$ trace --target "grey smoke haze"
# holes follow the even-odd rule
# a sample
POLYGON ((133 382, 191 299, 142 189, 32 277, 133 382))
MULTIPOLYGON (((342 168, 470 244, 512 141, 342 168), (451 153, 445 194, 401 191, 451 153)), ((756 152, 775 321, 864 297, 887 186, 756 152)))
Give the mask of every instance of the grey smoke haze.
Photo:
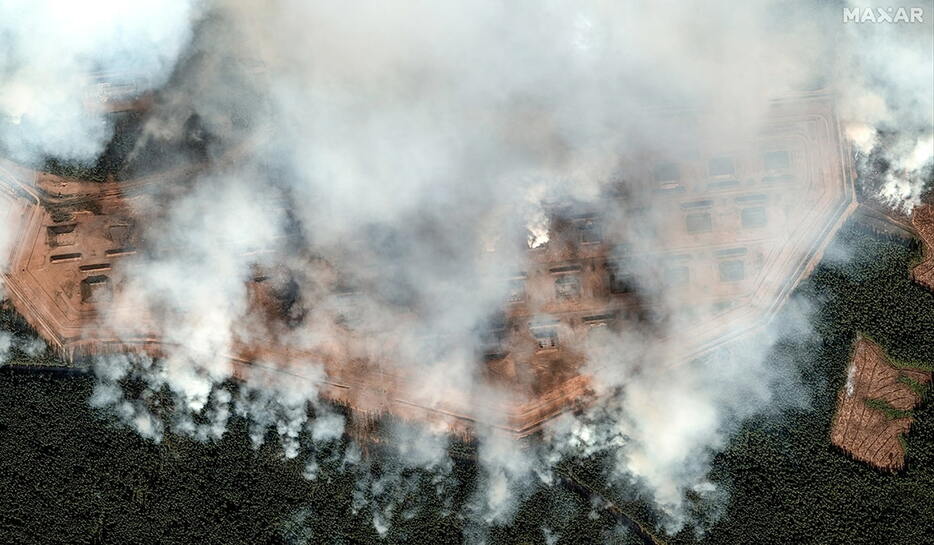
POLYGON ((132 74, 141 91, 157 88, 164 83, 190 36, 191 25, 196 14, 193 2, 186 0, 143 0, 130 3, 107 0, 76 2, 49 0, 5 0, 0 6, 0 144, 17 160, 33 162, 46 156, 87 161, 96 157, 112 134, 112 126, 102 113, 89 113, 84 106, 85 101, 94 98, 93 73, 132 74))
MULTIPOLYGON (((874 149, 891 164, 878 191, 879 199, 907 213, 918 204, 926 183, 931 177, 930 167, 934 161, 934 33, 934 2, 918 3, 926 11, 924 24, 902 25, 878 24, 843 24, 846 31, 841 37, 845 44, 842 66, 838 68, 841 116, 848 123, 847 132, 859 151, 867 155, 874 149)), ((850 6, 860 5, 855 0, 848 0, 850 6)))
POLYGON ((9 332, 0 330, 0 365, 8 363, 15 354, 14 350, 18 351, 21 355, 30 358, 34 358, 40 356, 46 351, 47 347, 46 343, 42 339, 34 337, 16 336, 9 332))
POLYGON ((9 333, 4 331, 0 331, 0 366, 6 363, 13 344, 13 336, 9 333))
MULTIPOLYGON (((685 142, 684 127, 659 120, 659 110, 689 108, 705 111, 698 133, 707 144, 740 142, 754 137, 773 99, 828 77, 853 140, 868 153, 878 131, 900 131, 899 144, 886 150, 901 167, 911 203, 917 190, 911 174, 930 162, 933 6, 924 25, 841 25, 841 5, 759 2, 441 2, 369 2, 353 7, 295 1, 221 1, 197 3, 183 1, 50 7, 52 3, 12 3, 0 7, 0 114, 0 143, 17 158, 31 160, 47 155, 90 160, 98 154, 112 131, 104 116, 88 114, 82 106, 88 72, 130 70, 158 89, 176 69, 144 130, 146 141, 180 140, 187 119, 196 113, 218 149, 247 141, 252 152, 199 177, 186 192, 167 195, 145 238, 151 251, 139 259, 127 291, 154 316, 153 328, 173 346, 163 362, 131 357, 102 357, 95 365, 99 381, 91 403, 112 410, 146 436, 159 439, 167 427, 206 440, 221 436, 232 413, 250 418, 256 443, 275 428, 287 457, 306 456, 308 477, 317 473, 314 443, 331 441, 343 431, 344 421, 319 400, 312 383, 257 371, 234 396, 223 384, 231 377, 232 343, 273 334, 288 347, 310 349, 335 343, 338 317, 353 315, 358 336, 345 340, 348 356, 375 358, 416 378, 408 397, 429 405, 458 390, 492 405, 504 395, 482 382, 474 359, 478 343, 473 332, 499 307, 508 287, 502 279, 523 268, 525 257, 514 242, 527 237, 526 228, 547 229, 542 201, 570 198, 594 204, 605 186, 618 178, 621 158, 678 153, 685 142), (301 294, 301 328, 272 332, 250 309, 245 284, 257 265, 271 267, 284 256, 301 294), (180 413, 158 418, 141 399, 126 399, 118 382, 129 375, 144 381, 152 393, 166 387, 179 399, 180 413), (338 277, 360 290, 350 299, 339 288, 338 277)), ((719 497, 706 477, 710 458, 742 420, 777 407, 804 404, 792 366, 767 366, 764 356, 780 335, 808 338, 807 311, 786 313, 789 318, 715 358, 678 366, 677 330, 685 323, 676 301, 659 288, 649 263, 637 282, 657 299, 663 330, 594 338, 588 365, 606 392, 620 391, 579 417, 564 416, 547 431, 545 444, 529 448, 484 429, 477 429, 481 483, 470 513, 485 524, 508 523, 526 490, 552 479, 550 465, 563 456, 612 450, 615 460, 614 482, 647 487, 674 530, 685 522, 684 492, 719 497)), ((398 515, 396 496, 412 492, 401 471, 361 477, 358 495, 382 535, 398 515)), ((391 443, 415 466, 447 474, 446 436, 400 423, 391 443)), ((664 223, 647 195, 636 195, 650 212, 639 221, 607 208, 608 223, 638 246, 652 245, 649 226, 664 223)), ((313 380, 322 376, 320 361, 269 361, 313 380)), ((126 316, 107 324, 119 332, 126 316)))

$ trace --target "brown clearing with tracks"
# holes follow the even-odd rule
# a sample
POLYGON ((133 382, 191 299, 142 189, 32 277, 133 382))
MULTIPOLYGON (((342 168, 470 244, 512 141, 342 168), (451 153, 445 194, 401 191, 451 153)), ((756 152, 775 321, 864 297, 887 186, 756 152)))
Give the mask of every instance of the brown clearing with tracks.
POLYGON ((901 439, 908 431, 913 420, 909 411, 921 401, 921 397, 910 384, 927 385, 931 379, 931 372, 896 367, 878 344, 860 335, 855 344, 851 361, 847 371, 847 380, 838 397, 837 408, 831 432, 831 442, 858 460, 866 462, 878 468, 895 471, 904 468, 906 452, 901 439))

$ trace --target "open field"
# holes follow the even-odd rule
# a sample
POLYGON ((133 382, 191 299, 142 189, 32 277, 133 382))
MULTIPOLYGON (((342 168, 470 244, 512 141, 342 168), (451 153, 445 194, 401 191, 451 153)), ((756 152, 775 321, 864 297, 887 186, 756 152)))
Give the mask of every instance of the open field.
POLYGON ((860 337, 854 346, 852 359, 847 372, 847 380, 838 397, 838 406, 831 434, 832 442, 857 459, 864 461, 882 469, 899 470, 904 467, 905 452, 902 442, 913 421, 911 411, 921 400, 921 396, 909 385, 914 384, 922 385, 930 383, 930 373, 922 370, 899 369, 889 361, 881 347, 865 337, 860 337))

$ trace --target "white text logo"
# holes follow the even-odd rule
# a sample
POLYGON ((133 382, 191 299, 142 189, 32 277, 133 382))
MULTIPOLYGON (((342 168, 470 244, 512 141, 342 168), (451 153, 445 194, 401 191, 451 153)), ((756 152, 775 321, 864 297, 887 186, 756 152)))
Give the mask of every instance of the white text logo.
POLYGON ((921 7, 876 8, 866 7, 864 8, 857 7, 853 8, 843 8, 843 23, 923 23, 924 11, 921 7))

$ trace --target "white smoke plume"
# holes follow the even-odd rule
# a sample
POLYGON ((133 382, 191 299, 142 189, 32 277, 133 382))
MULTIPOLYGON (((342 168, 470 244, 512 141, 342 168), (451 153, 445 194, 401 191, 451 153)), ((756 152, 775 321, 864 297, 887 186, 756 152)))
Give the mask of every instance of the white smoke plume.
POLYGON ((4 331, 0 331, 0 366, 6 363, 8 359, 11 349, 13 345, 13 336, 9 333, 4 331))
POLYGON ((194 2, 188 0, 124 2, 109 0, 92 0, 78 3, 55 0, 9 0, 0 5, 0 143, 18 160, 33 161, 49 156, 65 159, 90 160, 96 157, 112 134, 112 128, 102 113, 89 112, 85 103, 99 99, 101 88, 95 85, 94 75, 131 74, 138 91, 155 89, 164 83, 190 36, 192 18, 196 16, 194 2))
MULTIPOLYGON (((197 16, 196 2, 188 0, 145 0, 131 4, 109 0, 92 0, 77 3, 57 0, 6 0, 0 4, 0 155, 26 163, 38 164, 47 158, 93 162, 112 136, 113 127, 104 110, 95 106, 107 98, 108 86, 132 84, 135 94, 157 89, 164 84, 189 40, 193 21, 197 16)), ((0 272, 4 271, 13 239, 7 221, 6 201, 0 197, 0 272)), ((26 344, 23 352, 31 356, 44 350, 44 345, 26 344)), ((0 299, 4 294, 0 277, 0 299)))
POLYGON ((543 527, 542 530, 545 545, 556 545, 560 538, 560 534, 554 532, 547 527, 543 527))
POLYGON ((632 351, 632 340, 603 338, 594 343, 591 361, 599 384, 608 389, 617 389, 621 392, 576 418, 567 414, 550 427, 555 443, 575 454, 589 455, 607 449, 614 453, 619 474, 648 487, 657 503, 668 516, 665 522, 669 530, 675 531, 684 523, 684 494, 689 491, 708 498, 719 498, 714 486, 706 478, 711 458, 740 423, 753 415, 807 405, 806 390, 792 363, 767 358, 776 342, 791 339, 804 343, 814 340, 809 317, 811 310, 807 302, 793 299, 777 322, 743 341, 687 365, 648 355, 651 365, 634 368, 634 361, 612 356, 632 351))
MULTIPOLYGON (((846 44, 843 65, 839 67, 841 116, 847 124, 847 133, 859 151, 866 156, 874 153, 888 164, 875 194, 876 198, 907 214, 919 203, 923 192, 930 189, 931 169, 934 164, 934 51, 934 2, 927 1, 910 5, 923 10, 923 22, 910 24, 862 23, 849 23, 841 26, 845 30, 840 37, 846 44)), ((848 6, 866 9, 866 3, 848 0, 848 6)), ((873 171, 864 168, 861 174, 871 176, 873 171)))
MULTIPOLYGON (((112 134, 105 115, 85 109, 87 73, 138 73, 141 87, 161 90, 139 143, 194 140, 217 160, 215 168, 160 198, 158 210, 146 210, 145 252, 133 259, 127 290, 169 347, 163 361, 134 356, 101 357, 94 363, 99 382, 91 400, 157 441, 169 429, 208 441, 221 435, 233 413, 249 418, 256 445, 273 429, 282 441, 284 457, 304 456, 309 479, 320 472, 315 446, 343 434, 345 420, 319 399, 315 384, 324 376, 321 361, 269 361, 293 374, 249 374, 235 394, 229 387, 235 343, 271 337, 297 351, 349 343, 345 357, 375 359, 418 379, 407 393, 427 406, 458 390, 492 407, 506 395, 485 384, 475 362, 476 329, 498 309, 509 287, 501 280, 524 268, 527 248, 547 244, 547 201, 570 199, 598 205, 601 193, 619 174, 620 155, 676 154, 684 143, 684 127, 659 122, 657 111, 692 108, 706 112, 698 132, 709 144, 752 139, 769 111, 770 99, 798 92, 823 75, 839 96, 851 139, 869 154, 883 132, 896 132, 898 144, 886 147, 897 180, 884 191, 909 204, 918 199, 916 176, 930 160, 931 89, 930 26, 843 26, 838 4, 715 1, 687 7, 682 2, 426 2, 369 2, 355 7, 285 0, 268 1, 81 3, 17 2, 0 6, 0 123, 0 143, 15 158, 33 161, 44 156, 91 160, 112 134), (301 327, 274 329, 252 311, 246 283, 258 269, 271 270, 269 282, 298 294, 286 312, 301 327), (360 334, 351 343, 336 342, 338 319, 351 322, 360 334), (166 391, 177 410, 167 415, 150 407, 166 391), (128 399, 122 386, 128 380, 144 385, 140 398, 128 399), (239 145, 249 150, 230 160, 239 145)), ((706 477, 710 460, 740 421, 774 407, 803 404, 791 366, 765 366, 765 355, 781 333, 807 338, 806 311, 711 359, 677 366, 678 336, 642 331, 594 339, 588 367, 607 399, 578 417, 566 416, 549 427, 543 445, 529 447, 482 428, 476 430, 481 478, 469 511, 483 524, 507 524, 531 487, 552 482, 550 465, 563 456, 614 452, 613 481, 647 487, 673 531, 685 523, 684 492, 715 496, 706 477)), ((372 507, 374 526, 383 536, 399 512, 397 499, 413 490, 403 471, 372 474, 364 468, 355 505, 372 507)), ((447 475, 446 439, 431 430, 399 424, 387 439, 413 466, 447 475)), ((648 265, 635 281, 659 301, 658 327, 676 332, 684 322, 648 265)), ((612 212, 607 225, 626 226, 633 244, 651 246, 650 227, 666 220, 648 199, 645 219, 612 212)), ((363 465, 355 445, 344 454, 349 472, 363 465)), ((118 332, 131 321, 119 316, 105 325, 118 332)))
POLYGON ((36 358, 44 354, 47 348, 46 342, 39 338, 23 335, 16 336, 11 332, 0 330, 0 365, 3 365, 17 358, 21 358, 27 360, 36 358))

